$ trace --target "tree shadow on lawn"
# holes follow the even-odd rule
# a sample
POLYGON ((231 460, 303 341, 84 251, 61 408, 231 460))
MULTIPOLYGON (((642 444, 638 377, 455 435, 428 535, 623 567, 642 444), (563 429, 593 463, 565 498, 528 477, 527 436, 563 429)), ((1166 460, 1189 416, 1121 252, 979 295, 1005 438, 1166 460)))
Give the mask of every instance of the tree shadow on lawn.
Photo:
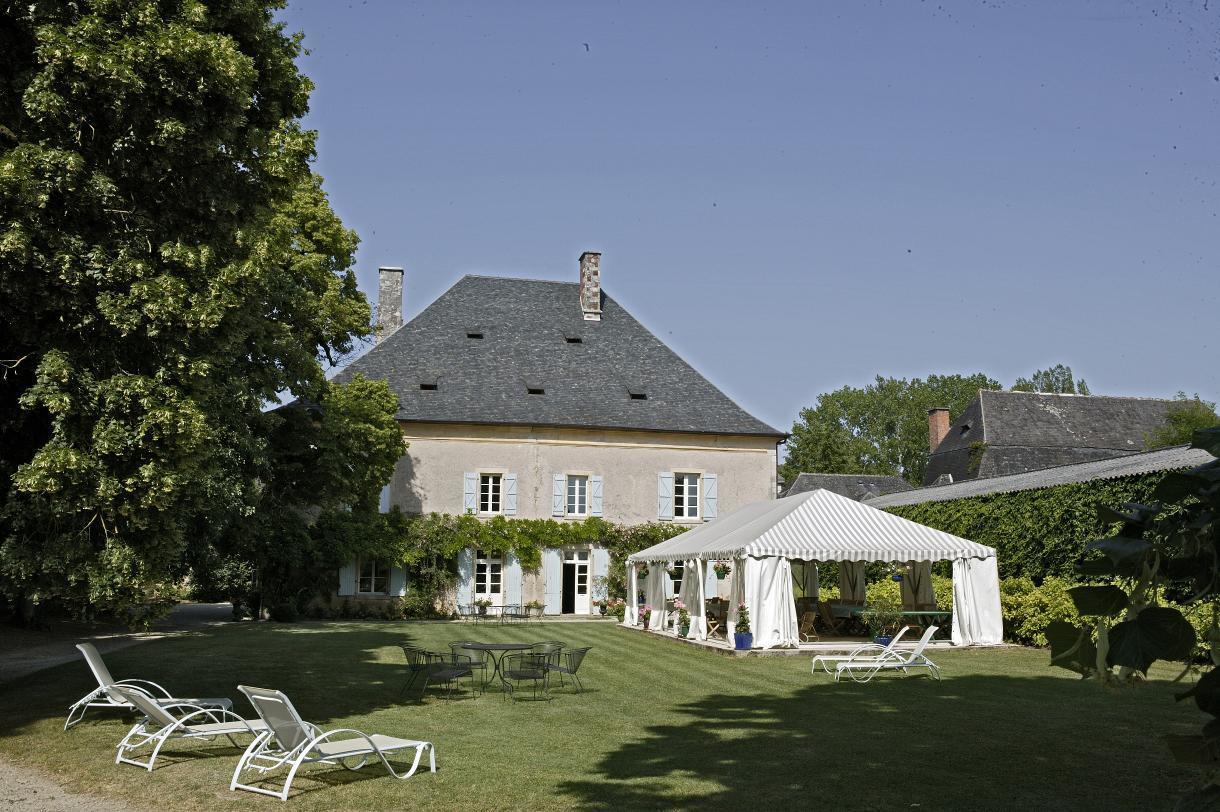
POLYGON ((1164 683, 1123 691, 1104 691, 1095 684, 1052 677, 963 676, 938 682, 919 677, 880 677, 871 684, 835 684, 822 676, 811 678, 816 684, 782 695, 715 694, 668 709, 684 719, 674 724, 648 724, 648 697, 638 698, 642 735, 605 755, 590 775, 561 783, 560 792, 574 807, 598 809, 811 807, 828 803, 839 809, 960 808, 1152 809, 1172 807, 1172 799, 1198 778, 1195 771, 1172 762, 1160 735, 1197 730, 1202 718, 1194 709, 1175 704, 1164 683))

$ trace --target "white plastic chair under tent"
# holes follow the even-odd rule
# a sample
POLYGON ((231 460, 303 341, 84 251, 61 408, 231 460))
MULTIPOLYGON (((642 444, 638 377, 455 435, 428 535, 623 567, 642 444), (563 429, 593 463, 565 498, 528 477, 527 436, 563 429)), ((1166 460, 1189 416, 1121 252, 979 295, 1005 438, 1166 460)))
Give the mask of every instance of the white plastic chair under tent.
POLYGON ((830 666, 844 662, 867 661, 874 661, 878 658, 886 656, 895 650, 897 645, 909 630, 910 626, 904 626, 893 635, 889 643, 884 645, 873 642, 861 644, 845 655, 836 655, 820 654, 813 657, 811 664, 811 672, 816 674, 820 665, 827 674, 835 673, 830 666))
POLYGON ((940 680, 940 668, 923 653, 932 636, 938 629, 934 626, 929 626, 914 649, 910 652, 895 650, 874 658, 862 658, 852 661, 838 662, 835 672, 835 681, 838 682, 845 673, 855 682, 866 683, 880 672, 897 670, 907 673, 915 669, 927 669, 930 676, 940 680))
POLYGON ((64 725, 65 730, 80 721, 88 708, 106 708, 132 710, 134 706, 114 690, 114 686, 126 686, 138 688, 155 702, 164 706, 183 703, 200 707, 232 711, 233 701, 225 697, 209 698, 175 698, 162 686, 149 680, 133 679, 114 680, 96 648, 90 643, 80 643, 75 646, 81 652, 99 685, 72 705, 64 725))
POLYGON ((246 720, 230 711, 193 705, 183 701, 162 705, 138 688, 126 685, 115 685, 111 689, 146 717, 133 726, 117 747, 116 762, 142 767, 151 772, 162 748, 170 739, 202 740, 211 741, 223 735, 235 747, 240 747, 233 736, 250 734, 256 740, 267 733, 267 725, 260 720, 246 720), (131 757, 134 752, 151 747, 148 757, 141 761, 131 757))
POLYGON ((350 770, 360 770, 375 755, 390 774, 399 779, 406 779, 417 771, 424 751, 429 753, 431 773, 436 771, 435 747, 431 742, 409 740, 376 734, 369 734, 353 729, 337 729, 324 732, 314 725, 303 720, 287 697, 280 691, 238 685, 240 691, 245 694, 269 730, 267 734, 255 740, 240 758, 231 781, 230 790, 242 789, 286 800, 296 773, 303 764, 310 763, 337 765, 350 770), (284 768, 289 770, 279 790, 238 781, 242 773, 248 770, 265 776, 284 768), (409 769, 401 773, 390 764, 387 755, 412 748, 416 753, 409 769))
MULTIPOLYGON (((739 603, 748 607, 754 648, 798 647, 800 642, 792 575, 794 562, 837 562, 851 565, 854 572, 870 562, 900 564, 925 570, 932 561, 952 562, 953 595, 951 639, 954 645, 1002 645, 1002 622, 996 549, 911 521, 820 488, 785 498, 749 503, 726 515, 627 557, 628 595, 635 596, 641 587, 639 573, 646 566, 649 573, 644 585, 655 614, 649 628, 657 632, 663 627, 656 615, 655 576, 669 563, 682 562, 704 576, 714 561, 727 561, 732 566, 727 626, 734 626, 739 603)), ((635 600, 629 600, 623 623, 631 627, 638 622, 635 600)), ((697 600, 691 612, 693 633, 701 640, 706 635, 694 619, 703 609, 697 600)))

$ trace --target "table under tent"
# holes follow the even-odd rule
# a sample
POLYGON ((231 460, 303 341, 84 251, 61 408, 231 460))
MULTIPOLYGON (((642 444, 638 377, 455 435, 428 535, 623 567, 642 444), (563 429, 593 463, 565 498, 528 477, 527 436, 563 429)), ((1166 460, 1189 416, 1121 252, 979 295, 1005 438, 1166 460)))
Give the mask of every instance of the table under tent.
POLYGON ((727 561, 731 565, 727 625, 731 633, 740 603, 747 607, 756 649, 799 646, 799 630, 794 590, 794 570, 807 581, 807 592, 817 593, 816 562, 839 562, 842 595, 864 600, 864 566, 872 561, 906 566, 917 601, 932 601, 931 564, 945 559, 952 562, 953 595, 951 641, 956 645, 992 645, 1002 643, 1002 621, 995 549, 919 524, 820 488, 782 499, 756 502, 628 557, 628 603, 624 625, 637 625, 636 595, 640 592, 639 568, 648 569, 643 585, 645 603, 653 607, 648 628, 658 631, 667 628, 666 598, 667 566, 684 565, 680 592, 691 616, 690 636, 706 640, 706 600, 716 580, 708 576, 715 561, 727 561))

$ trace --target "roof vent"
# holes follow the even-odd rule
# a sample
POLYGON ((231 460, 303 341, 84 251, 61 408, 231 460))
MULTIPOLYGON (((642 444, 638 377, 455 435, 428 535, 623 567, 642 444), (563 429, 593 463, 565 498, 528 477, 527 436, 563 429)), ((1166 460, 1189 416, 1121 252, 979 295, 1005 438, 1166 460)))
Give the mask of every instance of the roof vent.
POLYGON ((961 426, 959 436, 963 436, 969 433, 972 427, 971 423, 965 423, 961 426))
POLYGON ((630 399, 635 400, 641 400, 639 401, 647 400, 647 394, 644 392, 633 391, 629 393, 630 399))
POLYGON ((583 338, 579 336, 566 336, 565 339, 566 343, 571 344, 583 344, 583 338))
POLYGON ((545 389, 540 387, 527 387, 527 393, 530 395, 545 395, 545 389))
POLYGON ((480 331, 469 331, 466 335, 467 339, 482 340, 484 337, 484 333, 480 331))
POLYGON ((422 391, 438 391, 438 384, 434 382, 421 382, 419 385, 419 389, 422 391))

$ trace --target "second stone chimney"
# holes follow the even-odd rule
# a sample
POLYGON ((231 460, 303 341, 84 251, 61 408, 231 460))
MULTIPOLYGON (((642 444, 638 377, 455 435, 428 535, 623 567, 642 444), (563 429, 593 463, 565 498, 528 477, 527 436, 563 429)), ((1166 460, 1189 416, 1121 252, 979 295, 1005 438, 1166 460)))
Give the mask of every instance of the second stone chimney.
POLYGON ((377 322, 375 334, 375 342, 379 342, 402 326, 403 267, 383 266, 379 268, 379 290, 377 310, 377 322))
POLYGON ((928 410, 928 432, 929 452, 935 452, 938 447, 948 433, 950 426, 950 412, 948 408, 942 407, 936 407, 928 410))
POLYGON ((600 263, 600 252, 584 252, 579 258, 580 276, 580 299, 584 320, 601 320, 600 263))

